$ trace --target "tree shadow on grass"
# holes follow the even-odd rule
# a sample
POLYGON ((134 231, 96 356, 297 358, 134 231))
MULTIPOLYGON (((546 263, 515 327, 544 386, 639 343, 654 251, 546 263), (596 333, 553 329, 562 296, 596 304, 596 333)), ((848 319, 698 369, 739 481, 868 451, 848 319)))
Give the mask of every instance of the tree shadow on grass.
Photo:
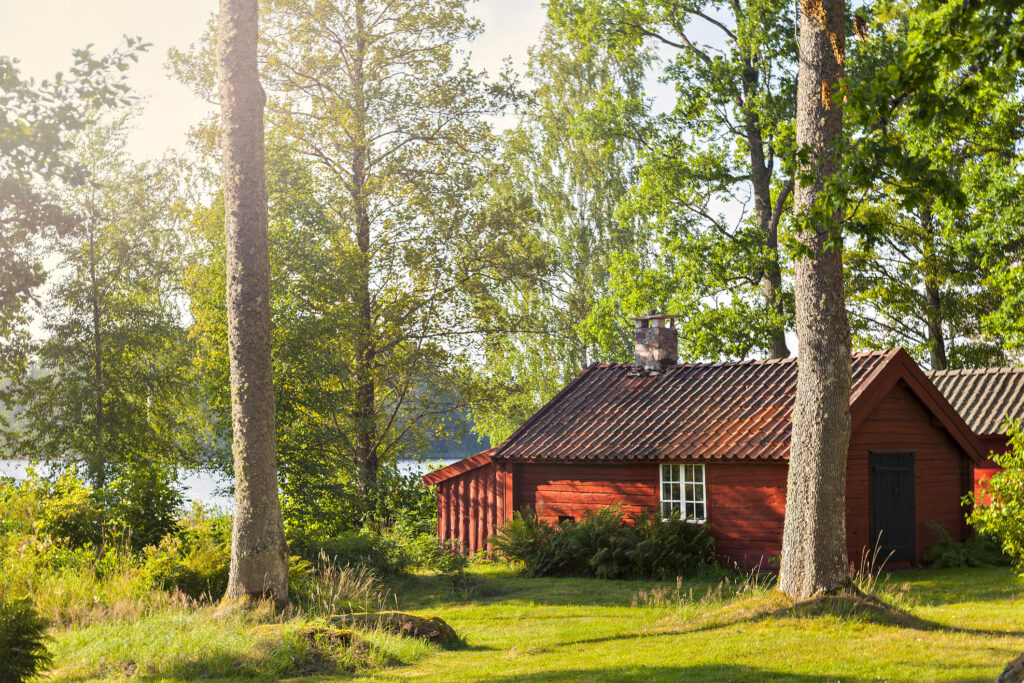
POLYGON ((810 674, 802 675, 736 664, 707 664, 705 665, 678 666, 624 667, 584 669, 565 671, 547 671, 530 674, 512 674, 506 677, 491 678, 492 681, 551 681, 555 682, 584 681, 624 681, 628 682, 665 681, 740 681, 744 682, 761 681, 785 681, 832 682, 858 679, 833 675, 810 674))
POLYGON ((923 618, 887 603, 873 596, 861 593, 844 593, 837 595, 826 595, 794 603, 780 594, 773 594, 763 600, 748 604, 741 603, 730 605, 701 616, 684 628, 577 640, 572 644, 582 644, 609 641, 708 632, 744 623, 757 623, 776 619, 799 618, 815 618, 829 616, 886 626, 924 631, 992 637, 1024 637, 1024 630, 999 630, 951 626, 923 618))

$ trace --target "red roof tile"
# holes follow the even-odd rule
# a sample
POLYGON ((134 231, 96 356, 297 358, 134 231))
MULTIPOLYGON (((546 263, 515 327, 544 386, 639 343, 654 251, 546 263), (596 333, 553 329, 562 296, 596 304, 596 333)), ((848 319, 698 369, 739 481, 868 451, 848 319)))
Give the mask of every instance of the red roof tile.
MULTIPOLYGON (((655 460, 670 458, 781 460, 789 456, 791 416, 796 390, 797 364, 794 359, 708 364, 681 364, 658 375, 639 374, 633 364, 595 364, 589 367, 508 439, 489 453, 494 460, 569 460, 580 459, 604 461, 655 460)), ((852 398, 860 394, 875 375, 893 358, 897 351, 860 353, 852 358, 852 398)))
MULTIPOLYGON (((783 461, 789 457, 791 417, 796 391, 797 359, 710 364, 682 364, 656 376, 639 374, 633 364, 595 364, 589 367, 528 420, 501 445, 422 477, 429 486, 495 461, 596 461, 607 462, 695 458, 783 461)), ((851 426, 854 431, 898 381, 904 383, 976 463, 982 463, 985 453, 974 432, 904 350, 897 349, 856 354, 852 357, 851 426)))

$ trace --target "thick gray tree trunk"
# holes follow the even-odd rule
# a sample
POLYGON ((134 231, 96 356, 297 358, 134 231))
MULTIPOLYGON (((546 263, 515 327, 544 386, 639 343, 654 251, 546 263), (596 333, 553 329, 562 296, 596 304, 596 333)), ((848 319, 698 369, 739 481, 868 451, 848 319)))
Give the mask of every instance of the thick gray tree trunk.
POLYGON ((793 598, 803 598, 840 589, 848 583, 845 518, 845 472, 850 433, 851 339, 844 298, 842 253, 838 211, 830 216, 810 213, 822 192, 825 181, 839 169, 838 145, 842 135, 842 108, 832 97, 844 72, 845 0, 801 0, 797 113, 797 147, 810 152, 805 165, 799 169, 795 192, 795 212, 811 217, 800 239, 809 252, 797 258, 795 288, 799 363, 796 401, 794 407, 783 545, 778 589, 793 598))
POLYGON ((231 379, 235 489, 234 520, 229 578, 225 599, 269 597, 280 605, 287 603, 288 558, 278 493, 269 306, 269 259, 267 237, 267 197, 264 163, 263 111, 265 98, 257 73, 258 0, 221 0, 218 39, 219 94, 222 112, 223 178, 225 205, 228 339, 231 379))

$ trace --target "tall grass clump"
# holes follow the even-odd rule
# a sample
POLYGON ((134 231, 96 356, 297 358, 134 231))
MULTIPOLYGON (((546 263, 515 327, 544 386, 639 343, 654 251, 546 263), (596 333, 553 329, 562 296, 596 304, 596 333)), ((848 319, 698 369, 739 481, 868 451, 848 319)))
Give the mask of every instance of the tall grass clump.
POLYGON ((369 567, 337 563, 323 552, 314 564, 300 558, 292 558, 290 569, 290 581, 289 590, 291 601, 301 612, 312 615, 329 615, 345 613, 379 611, 384 608, 390 593, 369 567))

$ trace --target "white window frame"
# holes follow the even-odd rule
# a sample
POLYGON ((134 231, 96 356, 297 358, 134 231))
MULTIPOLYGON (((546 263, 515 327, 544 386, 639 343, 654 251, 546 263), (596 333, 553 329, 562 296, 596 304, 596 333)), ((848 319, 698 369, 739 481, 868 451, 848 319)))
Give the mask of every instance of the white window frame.
POLYGON ((703 463, 665 463, 659 465, 659 513, 667 520, 665 504, 674 505, 680 512, 680 516, 689 523, 704 524, 707 520, 707 484, 706 469, 703 463), (677 485, 679 489, 679 498, 666 498, 666 485, 677 485), (700 497, 695 496, 687 497, 687 487, 700 486, 700 497), (695 514, 691 516, 686 515, 687 506, 692 506, 695 514), (673 471, 675 476, 666 480, 666 473, 673 471), (703 511, 703 515, 698 517, 696 513, 698 508, 703 511))

